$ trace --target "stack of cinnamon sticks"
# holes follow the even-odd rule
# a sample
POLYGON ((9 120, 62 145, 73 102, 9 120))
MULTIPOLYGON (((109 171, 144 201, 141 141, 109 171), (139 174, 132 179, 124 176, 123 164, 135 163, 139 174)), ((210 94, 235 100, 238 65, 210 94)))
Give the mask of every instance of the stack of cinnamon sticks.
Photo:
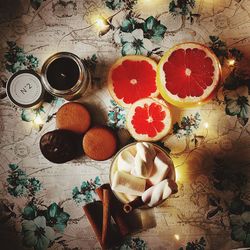
POLYGON ((123 237, 130 233, 130 229, 128 223, 129 220, 127 218, 129 215, 123 211, 123 204, 117 199, 113 193, 109 184, 105 184, 96 189, 96 193, 97 193, 101 201, 96 201, 88 204, 83 207, 83 209, 91 225, 102 248, 103 249, 107 249, 120 243, 123 237), (114 229, 111 224, 111 215, 115 223, 117 230, 114 229))

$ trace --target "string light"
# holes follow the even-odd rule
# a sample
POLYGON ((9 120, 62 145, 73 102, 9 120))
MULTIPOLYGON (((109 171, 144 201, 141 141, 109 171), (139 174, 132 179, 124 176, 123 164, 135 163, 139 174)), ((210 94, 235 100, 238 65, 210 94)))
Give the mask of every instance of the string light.
POLYGON ((179 168, 175 168, 175 174, 176 182, 179 182, 180 180, 180 169, 179 168))
POLYGON ((204 125, 204 126, 207 130, 209 126, 208 122, 205 122, 204 125))
POLYGON ((104 35, 113 27, 111 23, 112 17, 114 16, 112 16, 108 18, 104 18, 103 16, 99 15, 95 16, 93 16, 92 21, 92 23, 96 28, 99 32, 99 36, 103 36, 104 35))
POLYGON ((177 241, 179 241, 180 240, 180 236, 177 234, 174 235, 174 236, 177 241))
POLYGON ((235 59, 229 59, 228 61, 228 65, 231 67, 233 67, 234 66, 236 62, 235 59))
POLYGON ((40 115, 36 115, 36 117, 33 121, 35 125, 39 125, 38 126, 43 124, 44 123, 40 115))
POLYGON ((95 24, 99 31, 104 30, 109 25, 107 21, 104 17, 100 16, 98 16, 95 21, 95 24))

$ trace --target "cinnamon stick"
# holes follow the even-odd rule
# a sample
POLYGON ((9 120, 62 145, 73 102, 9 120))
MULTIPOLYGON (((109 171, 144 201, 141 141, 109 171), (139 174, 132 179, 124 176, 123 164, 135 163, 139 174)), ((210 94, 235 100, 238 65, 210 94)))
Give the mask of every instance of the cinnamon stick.
POLYGON ((108 239, 110 227, 110 218, 111 220, 110 213, 110 194, 108 190, 106 189, 104 189, 103 192, 103 215, 102 232, 102 243, 104 247, 107 247, 107 243, 109 239, 108 239))
POLYGON ((91 225, 94 232, 102 248, 105 249, 102 243, 102 226, 103 218, 102 214, 103 208, 102 202, 98 201, 96 201, 85 205, 83 208, 84 211, 88 220, 91 225))
POLYGON ((128 203, 124 204, 123 209, 126 213, 130 213, 133 210, 146 204, 142 201, 141 197, 138 197, 132 201, 128 203))
MULTIPOLYGON (((110 248, 117 245, 121 242, 121 236, 110 224, 110 219, 109 217, 105 215, 105 220, 103 215, 104 211, 104 210, 107 211, 107 208, 104 209, 103 205, 101 201, 94 201, 84 206, 83 209, 89 222, 90 223, 95 234, 103 250, 110 248), (103 224, 104 224, 108 225, 104 227, 106 227, 106 235, 104 241, 102 239, 103 232, 103 224)), ((108 213, 107 212, 105 212, 106 215, 108 213)))
POLYGON ((113 193, 109 184, 104 184, 95 190, 101 200, 103 201, 104 197, 103 196, 103 190, 108 190, 108 191, 110 195, 110 213, 114 220, 117 225, 119 231, 122 236, 123 236, 127 235, 130 231, 128 224, 127 214, 124 212, 123 208, 123 204, 117 199, 113 193))

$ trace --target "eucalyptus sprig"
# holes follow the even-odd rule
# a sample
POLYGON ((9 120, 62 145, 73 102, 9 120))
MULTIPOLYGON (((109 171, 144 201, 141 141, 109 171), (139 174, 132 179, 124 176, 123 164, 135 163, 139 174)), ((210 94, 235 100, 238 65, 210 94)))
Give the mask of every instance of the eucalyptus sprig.
POLYGON ((200 17, 200 14, 194 13, 191 11, 194 9, 195 5, 195 0, 172 0, 169 4, 169 12, 174 16, 181 15, 187 17, 187 20, 190 20, 191 24, 194 22, 194 17, 200 17))
POLYGON ((198 240, 192 241, 187 243, 186 247, 185 248, 181 247, 179 250, 205 250, 206 245, 206 241, 204 237, 202 237, 198 240))
POLYGON ((217 36, 209 36, 210 42, 209 41, 209 46, 213 51, 219 59, 222 65, 224 64, 225 59, 227 59, 232 58, 238 62, 243 58, 243 53, 239 50, 236 48, 229 48, 228 45, 217 36))
POLYGON ((18 46, 15 42, 11 41, 7 41, 7 46, 8 46, 7 50, 4 55, 5 60, 5 64, 6 70, 12 73, 14 73, 18 71, 18 70, 27 69, 31 69, 35 70, 38 66, 39 63, 38 58, 37 58, 31 54, 27 54, 24 50, 24 49, 18 46))

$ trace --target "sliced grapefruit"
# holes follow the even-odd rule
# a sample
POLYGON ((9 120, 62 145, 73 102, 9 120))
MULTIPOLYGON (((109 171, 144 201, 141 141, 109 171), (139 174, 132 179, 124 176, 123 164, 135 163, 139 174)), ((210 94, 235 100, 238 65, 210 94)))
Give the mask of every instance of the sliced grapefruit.
POLYGON ((123 107, 127 108, 131 106, 134 102, 140 99, 148 97, 156 97, 159 93, 156 84, 156 74, 157 66, 156 62, 149 58, 144 56, 136 55, 129 55, 131 56, 126 56, 119 59, 114 63, 109 72, 108 79, 108 88, 111 95, 117 103, 123 107))
POLYGON ((163 138, 170 131, 171 127, 171 116, 170 111, 167 105, 162 101, 158 99, 144 98, 132 104, 127 116, 127 128, 133 138, 139 141, 157 141, 163 138))
POLYGON ((185 107, 194 106, 202 103, 210 99, 211 99, 220 80, 221 70, 220 64, 215 54, 210 49, 203 45, 190 42, 177 45, 166 52, 159 62, 157 72, 157 85, 162 96, 167 102, 179 107, 185 107))

